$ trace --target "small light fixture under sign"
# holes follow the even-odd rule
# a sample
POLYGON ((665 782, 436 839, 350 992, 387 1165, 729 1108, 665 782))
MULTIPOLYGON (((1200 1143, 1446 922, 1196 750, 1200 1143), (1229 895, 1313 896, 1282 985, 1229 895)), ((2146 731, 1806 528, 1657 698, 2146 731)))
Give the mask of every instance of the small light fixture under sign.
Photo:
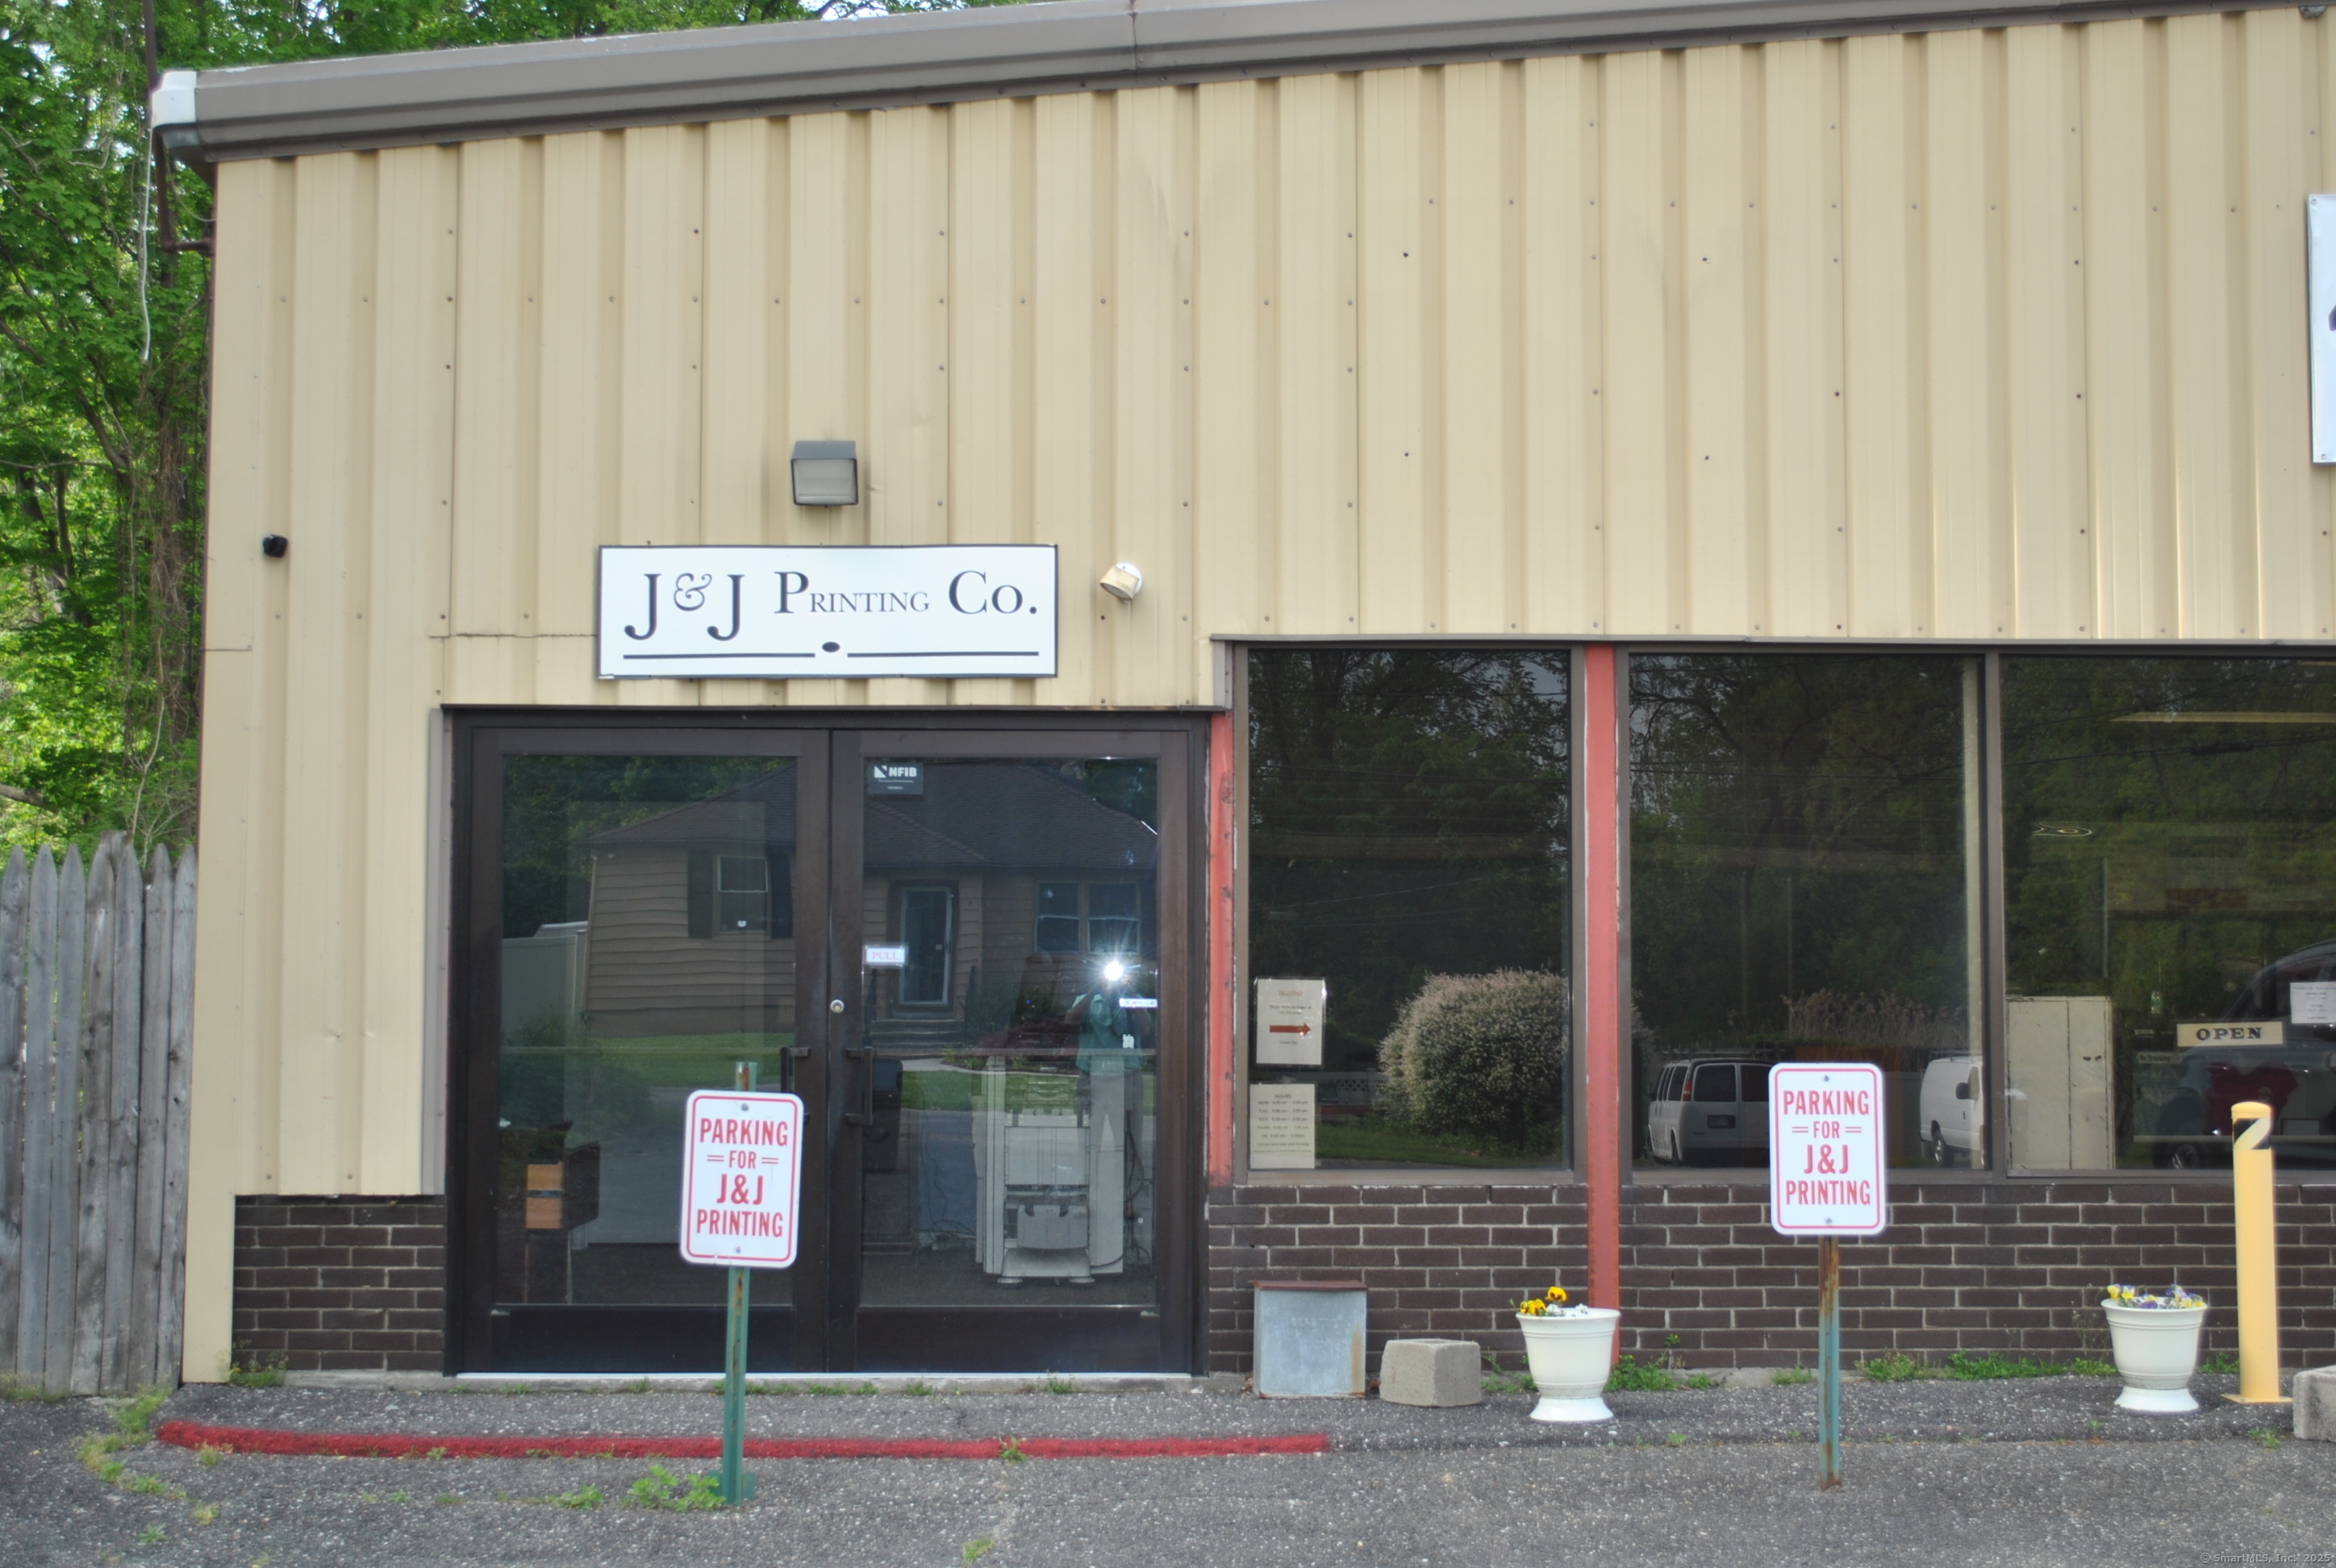
POLYGON ((793 447, 790 468, 793 500, 796 505, 805 507, 847 507, 858 504, 859 493, 855 442, 848 441, 797 441, 793 447))
POLYGON ((1122 561, 1112 567, 1099 579, 1099 586, 1110 594, 1123 601, 1132 602, 1142 590, 1144 580, 1142 570, 1133 563, 1122 561))

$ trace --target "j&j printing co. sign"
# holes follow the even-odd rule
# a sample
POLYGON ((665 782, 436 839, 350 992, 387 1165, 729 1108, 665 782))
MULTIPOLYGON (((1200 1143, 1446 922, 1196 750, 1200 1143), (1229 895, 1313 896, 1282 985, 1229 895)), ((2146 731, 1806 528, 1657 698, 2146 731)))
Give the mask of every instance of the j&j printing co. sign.
POLYGON ((823 547, 712 546, 604 547, 599 554, 599 673, 602 678, 703 678, 1051 677, 1056 673, 1056 552, 1053 546, 823 547))

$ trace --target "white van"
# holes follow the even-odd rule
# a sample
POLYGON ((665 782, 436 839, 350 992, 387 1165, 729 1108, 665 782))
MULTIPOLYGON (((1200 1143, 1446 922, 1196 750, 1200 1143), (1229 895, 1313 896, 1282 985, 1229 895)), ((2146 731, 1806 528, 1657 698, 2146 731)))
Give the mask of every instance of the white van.
POLYGON ((1932 1163, 1940 1167, 1971 1167, 1982 1159, 1985 1131, 1983 1059, 1977 1055, 1935 1058, 1924 1071, 1919 1099, 1920 1128, 1922 1144, 1932 1163))
POLYGON ((1649 1107, 1648 1141, 1651 1159, 1673 1164, 1766 1166, 1768 1156, 1767 1062, 1741 1058, 1690 1058, 1666 1063, 1658 1076, 1649 1107))

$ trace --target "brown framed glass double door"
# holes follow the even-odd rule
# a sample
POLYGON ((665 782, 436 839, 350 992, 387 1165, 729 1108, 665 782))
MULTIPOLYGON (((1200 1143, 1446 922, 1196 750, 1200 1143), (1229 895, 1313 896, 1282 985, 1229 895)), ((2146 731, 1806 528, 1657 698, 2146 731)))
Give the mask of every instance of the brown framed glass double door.
POLYGON ((759 714, 580 724, 573 715, 481 714, 457 723, 457 924, 450 1186, 459 1229, 451 1295, 455 1365, 469 1371, 714 1371, 721 1363, 723 1275, 678 1258, 681 1102, 693 1088, 728 1084, 739 1061, 806 1100, 803 1212, 797 1267, 755 1274, 750 1359, 756 1370, 1183 1370, 1192 1349, 1192 1090, 1190 861, 1199 736, 1178 720, 1153 728, 1063 722, 865 726, 759 714))

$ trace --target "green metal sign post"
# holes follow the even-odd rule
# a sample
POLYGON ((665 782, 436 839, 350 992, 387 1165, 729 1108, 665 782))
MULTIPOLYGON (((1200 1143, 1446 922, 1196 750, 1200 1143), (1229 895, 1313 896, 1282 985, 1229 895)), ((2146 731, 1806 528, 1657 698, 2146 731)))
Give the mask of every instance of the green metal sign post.
MULTIPOLYGON (((745 1379, 746 1368, 751 1270, 741 1266, 729 1269, 725 1342, 723 1449, 720 1475, 720 1495, 725 1505, 736 1505, 754 1496, 754 1477, 743 1468, 745 1379)), ((758 1086, 758 1065, 750 1060, 736 1063, 735 1088, 742 1092, 754 1092, 758 1086)))

